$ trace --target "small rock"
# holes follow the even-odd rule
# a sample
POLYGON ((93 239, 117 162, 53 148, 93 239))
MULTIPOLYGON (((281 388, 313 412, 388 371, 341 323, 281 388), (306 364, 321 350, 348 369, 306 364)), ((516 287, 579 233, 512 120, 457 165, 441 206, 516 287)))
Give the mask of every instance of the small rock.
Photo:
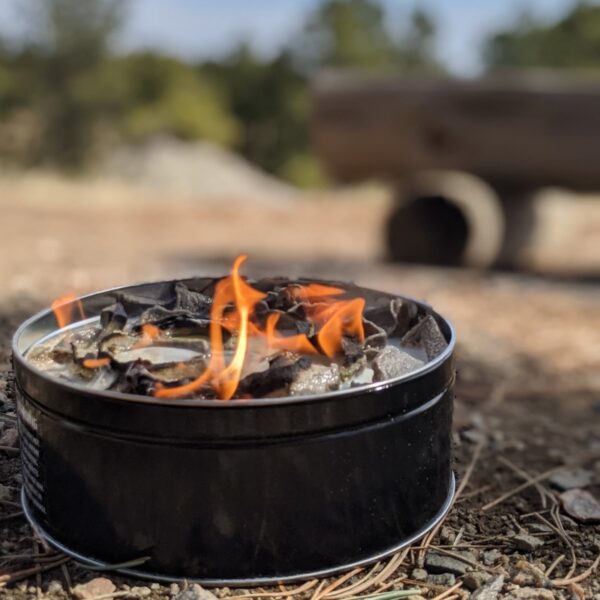
POLYGON ((539 539, 534 536, 527 534, 522 533, 514 536, 512 540, 515 547, 519 550, 526 552, 533 552, 537 549, 544 545, 544 541, 539 539))
POLYGON ((585 523, 589 523, 600 522, 600 505, 596 499, 589 492, 579 489, 572 489, 561 494, 560 498, 562 502, 564 510, 572 517, 578 521, 585 523))
POLYGON ((444 351, 448 344, 437 323, 434 317, 428 315, 405 334, 401 340, 401 344, 408 347, 424 347, 429 361, 444 351))
POLYGON ((479 571, 467 572, 463 577, 463 582, 466 588, 472 591, 476 590, 480 588, 486 584, 492 577, 487 573, 479 571))
POLYGON ((180 591, 180 586, 176 583, 171 583, 169 589, 170 594, 174 596, 178 594, 180 591))
POLYGON ((467 441, 471 443, 481 443, 486 440, 486 436, 484 432, 476 429, 469 429, 461 431, 461 437, 467 441))
POLYGON ((89 600, 95 597, 113 593, 116 589, 116 587, 110 579, 104 577, 100 577, 91 580, 84 584, 78 584, 73 589, 73 596, 79 600, 89 600))
POLYGON ((128 597, 137 599, 138 598, 144 598, 150 595, 152 591, 149 587, 143 586, 133 586, 128 593, 128 597))
POLYGON ((488 551, 484 551, 482 557, 483 563, 487 566, 494 566, 498 562, 502 555, 501 552, 496 549, 493 549, 488 551))
POLYGON ((428 574, 426 570, 418 568, 414 568, 411 574, 411 579, 418 581, 425 581, 427 578, 428 574))
POLYGON ((151 590, 158 591, 156 590, 160 590, 160 584, 155 582, 150 585, 151 590))
POLYGON ((189 588, 181 592, 175 596, 175 600, 217 600, 216 596, 209 591, 203 588, 199 584, 194 584, 189 588))
POLYGON ((394 346, 386 346, 376 357, 372 363, 375 381, 382 381, 398 377, 411 372, 421 367, 424 363, 420 360, 394 346))
POLYGON ((456 576, 460 576, 464 575, 469 567, 468 564, 455 558, 429 552, 426 558, 425 563, 427 570, 433 573, 450 573, 456 576))
POLYGON ((441 530, 440 534, 440 538, 444 543, 451 544, 455 541, 456 537, 455 533, 451 528, 444 526, 441 530))
POLYGON ((537 587, 544 587, 551 588, 552 584, 548 577, 546 577, 545 572, 537 566, 524 560, 519 560, 515 566, 519 571, 512 579, 513 583, 522 587, 526 587, 530 586, 537 587))
POLYGON ((549 478, 549 483, 553 486, 562 491, 566 491, 576 488, 583 488, 589 485, 592 480, 592 473, 586 469, 578 468, 572 469, 565 469, 557 472, 549 478))
POLYGON ((529 587, 524 587, 512 591, 504 597, 508 600, 555 600, 553 592, 549 590, 545 589, 529 587))
POLYGON ((454 575, 450 573, 443 573, 441 574, 436 574, 428 575, 427 582, 434 585, 445 586, 451 586, 456 583, 456 579, 454 575))
POLYGON ((504 575, 499 575, 490 581, 485 585, 474 591, 470 596, 470 600, 496 600, 504 584, 504 575))
POLYGON ((339 367, 335 363, 328 367, 315 364, 306 369, 300 371, 294 381, 290 386, 290 395, 308 395, 324 393, 337 389, 340 384, 340 378, 339 367))
POLYGON ((0 446, 7 446, 15 449, 18 445, 18 432, 16 428, 12 427, 3 432, 0 438, 0 446))
POLYGON ((47 593, 49 594, 53 594, 62 593, 63 591, 63 587, 60 581, 54 580, 53 580, 49 582, 47 589, 47 593))

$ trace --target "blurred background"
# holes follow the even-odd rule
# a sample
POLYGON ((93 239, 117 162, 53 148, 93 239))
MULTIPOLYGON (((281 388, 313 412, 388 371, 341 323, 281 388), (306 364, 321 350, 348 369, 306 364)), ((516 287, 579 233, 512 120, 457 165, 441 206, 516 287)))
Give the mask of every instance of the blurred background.
MULTIPOLYGON (((483 443, 482 458, 450 521, 452 536, 441 540, 503 550, 502 563, 518 579, 524 564, 507 541, 525 525, 515 519, 540 516, 536 494, 515 495, 511 504, 485 514, 478 509, 497 494, 562 463, 595 472, 592 491, 600 498, 600 183, 600 1, 552 0, 222 0, 0 0, 0 411, 13 412, 9 339, 21 321, 63 293, 79 294, 140 281, 227 273, 236 254, 249 253, 243 274, 317 277, 345 280, 427 301, 453 322, 457 332, 457 377, 453 444, 458 471, 462 473, 483 443)), ((535 569, 575 582, 565 594, 598 598, 599 584, 593 573, 600 532, 588 525, 574 531, 569 524, 568 548, 548 529, 536 540, 535 569)), ((31 552, 31 539, 21 517, 5 513, 6 553, 31 552)), ((16 455, 0 453, 0 480, 15 491, 5 510, 13 512, 20 483, 16 455)), ((523 599, 552 591, 523 588, 523 599)), ((73 570, 79 582, 92 576, 73 570)))
MULTIPOLYGON (((80 292, 142 279, 222 269, 237 252, 248 252, 258 270, 358 278, 388 271, 398 262, 411 272, 413 264, 489 269, 499 268, 546 275, 592 280, 600 273, 600 168, 600 4, 567 0, 510 0, 500 3, 434 0, 302 0, 292 3, 234 0, 224 3, 181 0, 4 0, 0 5, 0 270, 4 298, 51 297, 67 289, 80 292)), ((384 286, 403 287, 385 276, 384 286)))

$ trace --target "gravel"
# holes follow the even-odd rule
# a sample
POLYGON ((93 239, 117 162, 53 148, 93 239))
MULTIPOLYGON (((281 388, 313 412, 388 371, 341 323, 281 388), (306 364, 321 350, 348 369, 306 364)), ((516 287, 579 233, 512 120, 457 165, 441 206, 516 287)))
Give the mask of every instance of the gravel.
POLYGON ((600 504, 592 494, 584 490, 578 489, 575 489, 564 492, 560 497, 565 511, 572 517, 578 521, 585 523, 595 523, 600 522, 600 504))
POLYGON ((544 541, 534 536, 527 534, 519 534, 514 537, 512 541, 514 546, 519 550, 526 552, 533 552, 539 548, 544 545, 544 541))
POLYGON ((498 596, 504 584, 504 575, 499 575, 490 581, 485 585, 474 591, 470 596, 470 600, 495 600, 498 596))
POLYGON ((574 469, 567 469, 559 471, 549 478, 549 483, 554 487, 562 491, 565 491, 576 488, 582 488, 586 487, 591 483, 593 475, 591 471, 581 468, 576 468, 574 469))
POLYGON ((465 574, 470 567, 467 563, 455 558, 430 552, 427 556, 425 562, 425 566, 429 572, 436 574, 450 573, 456 576, 461 576, 465 574))

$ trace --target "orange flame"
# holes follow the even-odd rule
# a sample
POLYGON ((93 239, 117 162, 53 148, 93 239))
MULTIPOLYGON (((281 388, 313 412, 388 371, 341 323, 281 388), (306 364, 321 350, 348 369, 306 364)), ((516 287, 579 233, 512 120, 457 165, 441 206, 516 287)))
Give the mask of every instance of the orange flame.
POLYGON ((158 397, 178 397, 196 391, 208 383, 214 387, 221 399, 230 399, 234 394, 240 378, 248 343, 248 326, 250 314, 256 303, 266 296, 250 286, 239 276, 239 269, 242 263, 246 260, 246 256, 240 256, 235 260, 231 275, 219 281, 216 286, 211 311, 210 333, 211 357, 207 368, 199 377, 187 384, 173 388, 159 387, 154 394, 158 397), (237 344, 231 362, 226 367, 222 328, 224 322, 230 323, 237 323, 237 344), (234 306, 234 314, 225 316, 225 311, 232 302, 234 306))
MULTIPOLYGON (((233 397, 237 389, 248 354, 250 338, 265 345, 265 357, 275 350, 285 350, 306 354, 317 354, 318 350, 305 334, 284 335, 276 329, 283 313, 271 312, 267 317, 263 329, 253 320, 255 307, 267 294, 251 287, 238 273, 247 256, 239 256, 235 261, 230 275, 216 283, 211 310, 209 331, 211 354, 207 367, 201 375, 186 384, 174 387, 156 386, 154 395, 161 398, 174 398, 188 395, 208 386, 212 387, 221 399, 227 400, 233 397), (232 334, 236 346, 232 352, 226 352, 223 336, 223 328, 232 334), (232 353, 230 360, 226 361, 227 353, 232 353)), ((314 283, 303 286, 289 286, 290 294, 308 303, 307 316, 321 327, 317 335, 318 344, 323 353, 332 358, 341 348, 343 335, 352 335, 363 341, 364 337, 362 314, 365 304, 363 299, 343 300, 336 301, 334 297, 344 293, 342 289, 314 283)), ((152 340, 155 333, 143 329, 143 335, 152 340)))
POLYGON ((92 369, 100 368, 106 366, 110 365, 110 358, 107 357, 103 358, 96 358, 84 359, 82 364, 85 368, 92 369))
POLYGON ((52 301, 51 308, 54 313, 59 328, 62 328, 76 321, 86 319, 81 301, 73 294, 67 293, 52 301))
POLYGON ((365 337, 362 319, 362 315, 365 305, 365 300, 361 298, 356 298, 351 300, 337 302, 321 310, 315 311, 313 319, 319 320, 325 319, 325 320, 317 336, 319 345, 325 355, 332 358, 342 349, 342 343, 343 335, 351 335, 357 337, 360 342, 364 342, 365 337))
POLYGON ((153 341, 159 337, 161 332, 159 328, 155 325, 151 324, 144 324, 141 329, 142 335, 139 341, 135 344, 134 348, 144 348, 148 346, 152 345, 153 341))

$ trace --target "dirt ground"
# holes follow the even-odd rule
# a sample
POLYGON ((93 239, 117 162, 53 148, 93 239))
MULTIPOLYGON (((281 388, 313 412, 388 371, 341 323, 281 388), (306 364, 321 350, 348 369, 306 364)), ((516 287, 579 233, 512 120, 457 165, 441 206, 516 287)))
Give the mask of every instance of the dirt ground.
MULTIPOLYGON (((0 434, 9 448, 0 449, 0 482, 6 493, 0 496, 0 575, 15 579, 0 585, 0 598, 72 598, 72 588, 99 576, 71 560, 51 568, 61 556, 46 555, 20 512, 18 442, 9 437, 14 424, 8 346, 11 334, 22 318, 64 291, 81 292, 151 278, 224 273, 231 258, 240 251, 250 253, 247 273, 329 276, 424 299, 453 321, 459 336, 454 438, 455 470, 463 487, 452 511, 436 535, 373 570, 366 569, 344 581, 308 582, 296 593, 294 586, 260 590, 210 590, 218 597, 289 597, 339 600, 399 590, 415 590, 413 597, 452 598, 600 598, 600 525, 576 521, 563 510, 559 490, 550 483, 548 469, 583 469, 589 474, 585 489, 600 499, 600 289, 596 282, 600 267, 598 202, 584 200, 571 210, 555 196, 545 204, 544 224, 526 260, 538 270, 562 273, 561 278, 383 264, 381 230, 390 204, 384 194, 370 191, 366 200, 358 195, 315 198, 304 203, 279 205, 257 201, 203 204, 175 196, 165 203, 136 190, 39 179, 26 182, 0 181, 0 410, 0 434), (455 560, 453 566, 431 566, 435 555, 455 560), (568 277, 571 271, 588 274, 585 279, 568 277)), ((102 597, 210 599, 193 585, 166 586, 106 574, 116 587, 102 597)))

